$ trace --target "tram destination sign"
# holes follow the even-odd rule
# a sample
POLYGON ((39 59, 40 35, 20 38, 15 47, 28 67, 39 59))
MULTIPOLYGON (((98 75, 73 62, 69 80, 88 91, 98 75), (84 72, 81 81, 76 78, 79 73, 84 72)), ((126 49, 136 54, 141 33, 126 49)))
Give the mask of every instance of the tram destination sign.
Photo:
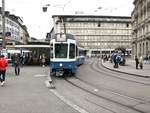
POLYGON ((67 41, 66 36, 65 34, 60 34, 56 36, 56 42, 66 42, 67 41))

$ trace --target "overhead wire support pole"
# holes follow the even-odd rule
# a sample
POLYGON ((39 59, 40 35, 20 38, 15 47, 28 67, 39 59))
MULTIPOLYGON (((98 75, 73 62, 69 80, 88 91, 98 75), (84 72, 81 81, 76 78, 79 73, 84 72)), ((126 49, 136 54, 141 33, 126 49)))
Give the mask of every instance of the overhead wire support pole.
MULTIPOLYGON (((47 76, 47 80, 45 82, 46 86, 51 89, 54 89, 55 87, 52 80, 51 75, 51 66, 50 68, 49 75, 47 76)), ((46 5, 42 7, 43 12, 47 12, 47 10, 50 5, 51 4, 46 4, 46 5)), ((51 38, 50 40, 51 37, 49 33, 48 36, 50 49, 50 59, 49 59, 51 63, 51 46, 50 42, 51 38)))
POLYGON ((5 0, 2 0, 2 28, 3 26, 2 30, 3 28, 2 37, 3 41, 2 42, 2 48, 5 49, 6 48, 5 35, 5 0))

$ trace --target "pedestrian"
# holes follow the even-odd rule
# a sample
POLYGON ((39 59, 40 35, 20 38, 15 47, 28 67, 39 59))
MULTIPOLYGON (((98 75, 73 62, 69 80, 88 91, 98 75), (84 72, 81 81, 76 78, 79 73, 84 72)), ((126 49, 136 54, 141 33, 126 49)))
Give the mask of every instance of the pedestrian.
POLYGON ((21 54, 23 55, 20 55, 20 65, 22 68, 25 63, 25 55, 21 54))
POLYGON ((148 58, 148 62, 150 65, 150 55, 148 58))
POLYGON ((135 56, 136 68, 137 69, 138 69, 139 61, 138 57, 136 56, 135 56))
POLYGON ((14 62, 13 60, 15 69, 15 74, 16 76, 20 74, 20 55, 16 53, 15 55, 14 53, 14 62))
POLYGON ((113 56, 114 68, 118 68, 119 67, 118 64, 118 59, 117 58, 118 54, 114 54, 113 56))
POLYGON ((44 53, 42 56, 42 66, 45 67, 45 63, 46 61, 44 53))
POLYGON ((143 69, 143 61, 144 63, 142 55, 139 60, 139 63, 140 69, 143 69))
POLYGON ((5 82, 6 71, 7 65, 8 67, 8 62, 6 58, 5 59, 4 55, 0 55, 0 78, 1 86, 3 86, 5 82))
POLYGON ((147 64, 148 64, 148 55, 146 55, 146 57, 144 59, 144 63, 147 64))

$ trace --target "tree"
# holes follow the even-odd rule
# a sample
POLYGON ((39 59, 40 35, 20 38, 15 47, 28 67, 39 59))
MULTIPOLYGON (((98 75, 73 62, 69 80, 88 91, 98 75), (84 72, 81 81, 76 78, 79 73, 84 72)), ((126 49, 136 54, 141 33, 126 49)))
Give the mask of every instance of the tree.
POLYGON ((125 47, 118 47, 116 48, 115 49, 115 50, 120 51, 124 54, 125 57, 126 49, 125 47))

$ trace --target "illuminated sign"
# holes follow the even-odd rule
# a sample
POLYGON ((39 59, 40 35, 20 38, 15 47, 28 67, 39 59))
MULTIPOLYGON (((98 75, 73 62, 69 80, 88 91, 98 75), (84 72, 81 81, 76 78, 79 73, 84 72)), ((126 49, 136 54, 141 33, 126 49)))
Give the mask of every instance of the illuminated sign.
POLYGON ((57 35, 56 36, 56 41, 59 42, 66 42, 67 40, 66 39, 66 35, 64 34, 59 34, 57 35))

